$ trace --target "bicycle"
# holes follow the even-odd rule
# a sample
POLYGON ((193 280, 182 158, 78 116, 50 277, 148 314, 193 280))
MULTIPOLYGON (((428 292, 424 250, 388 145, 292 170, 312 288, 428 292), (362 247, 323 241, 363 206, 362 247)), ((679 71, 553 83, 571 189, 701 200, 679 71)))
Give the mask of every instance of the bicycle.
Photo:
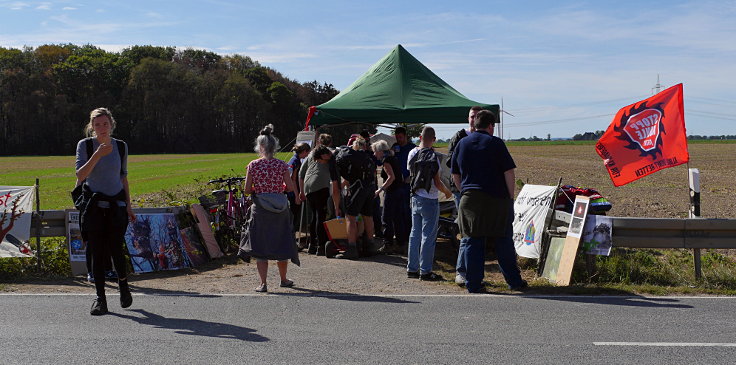
POLYGON ((218 243, 223 252, 230 253, 236 251, 245 221, 250 199, 245 197, 239 185, 246 179, 242 177, 230 177, 210 180, 206 184, 220 184, 226 186, 226 189, 218 189, 211 192, 214 199, 204 196, 199 197, 202 206, 209 210, 212 217, 212 226, 218 243))

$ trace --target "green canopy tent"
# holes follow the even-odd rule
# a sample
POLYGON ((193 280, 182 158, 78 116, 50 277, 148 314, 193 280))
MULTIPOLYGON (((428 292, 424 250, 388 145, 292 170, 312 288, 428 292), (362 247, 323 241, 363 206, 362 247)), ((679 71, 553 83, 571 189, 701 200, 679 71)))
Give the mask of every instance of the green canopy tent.
POLYGON ((306 125, 316 126, 352 123, 378 124, 383 123, 465 123, 469 108, 477 105, 499 114, 499 105, 482 103, 468 99, 441 79, 399 44, 393 50, 375 64, 356 81, 329 101, 320 105, 310 107, 306 125))

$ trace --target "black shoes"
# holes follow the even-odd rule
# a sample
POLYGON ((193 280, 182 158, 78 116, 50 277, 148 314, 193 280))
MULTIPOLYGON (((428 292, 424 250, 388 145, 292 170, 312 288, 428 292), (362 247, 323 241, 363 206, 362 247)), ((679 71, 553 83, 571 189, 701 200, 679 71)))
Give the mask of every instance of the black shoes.
POLYGON ((407 271, 407 276, 408 278, 419 279, 420 277, 420 276, 419 272, 415 272, 407 271))
POLYGON ((127 308, 131 306, 133 301, 133 299, 130 291, 128 290, 121 290, 120 295, 120 299, 121 307, 123 308, 127 308))
POLYGON ((96 316, 103 315, 108 313, 107 303, 105 298, 101 298, 97 297, 94 301, 90 311, 90 314, 96 316))
POLYGON ((429 272, 429 273, 419 275, 419 279, 422 281, 444 281, 443 277, 433 272, 429 272))
POLYGON ((521 284, 517 286, 512 287, 508 288, 513 291, 522 291, 528 288, 529 286, 527 282, 528 281, 522 280, 522 282, 521 284))

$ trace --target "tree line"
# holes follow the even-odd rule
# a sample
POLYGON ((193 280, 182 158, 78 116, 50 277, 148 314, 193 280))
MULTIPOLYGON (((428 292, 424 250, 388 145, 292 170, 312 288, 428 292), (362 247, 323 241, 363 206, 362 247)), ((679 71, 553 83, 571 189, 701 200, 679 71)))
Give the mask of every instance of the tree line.
MULTIPOLYGON (((261 127, 270 122, 275 126, 275 134, 285 146, 303 127, 309 106, 324 103, 339 93, 330 83, 313 81, 301 83, 286 77, 276 70, 263 66, 248 56, 236 55, 220 55, 209 51, 160 46, 133 46, 118 52, 108 52, 92 45, 61 44, 19 49, 0 47, 0 141, 0 155, 68 155, 74 153, 77 141, 81 138, 91 110, 98 107, 107 107, 112 111, 117 123, 114 135, 128 142, 132 154, 149 153, 249 152, 261 127)), ((346 135, 361 130, 359 126, 326 129, 338 141, 347 140, 346 135)))

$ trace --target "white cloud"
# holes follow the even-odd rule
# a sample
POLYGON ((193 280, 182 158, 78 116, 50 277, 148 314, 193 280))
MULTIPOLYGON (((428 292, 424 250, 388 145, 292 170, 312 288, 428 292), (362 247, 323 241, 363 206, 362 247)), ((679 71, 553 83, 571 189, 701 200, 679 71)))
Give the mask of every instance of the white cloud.
POLYGON ((77 8, 68 6, 67 7, 63 7, 62 10, 65 11, 70 11, 77 10, 77 8))
POLYGON ((51 10, 51 3, 47 2, 42 2, 34 9, 39 10, 51 10))
POLYGON ((29 3, 23 2, 10 2, 8 3, 1 3, 0 6, 5 7, 11 10, 22 10, 31 6, 29 3))

